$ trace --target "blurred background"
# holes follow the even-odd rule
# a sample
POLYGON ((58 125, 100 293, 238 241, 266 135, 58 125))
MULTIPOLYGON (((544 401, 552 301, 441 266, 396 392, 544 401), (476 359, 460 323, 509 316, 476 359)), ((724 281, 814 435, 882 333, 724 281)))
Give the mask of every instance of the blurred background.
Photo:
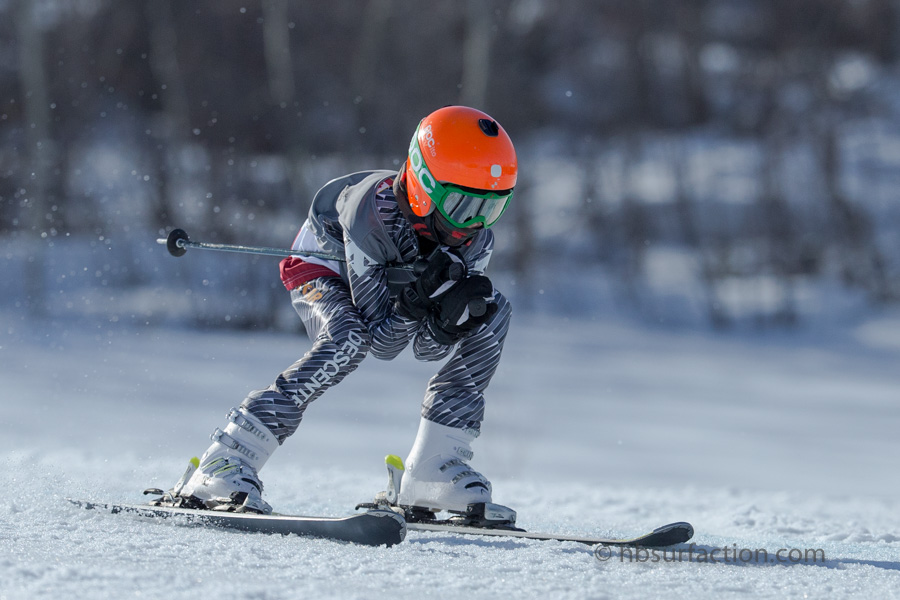
POLYGON ((316 190, 332 178, 357 170, 399 167, 418 119, 442 105, 461 103, 484 109, 507 129, 517 146, 521 172, 514 205, 497 227, 498 245, 489 273, 520 310, 592 317, 614 314, 675 327, 728 329, 793 328, 844 322, 898 303, 900 290, 900 0, 478 0, 461 1, 363 0, 332 2, 289 0, 0 0, 0 256, 4 285, 0 308, 13 314, 120 323, 291 330, 300 328, 277 276, 277 259, 195 251, 173 260, 155 240, 176 226, 202 241, 289 247, 316 190))

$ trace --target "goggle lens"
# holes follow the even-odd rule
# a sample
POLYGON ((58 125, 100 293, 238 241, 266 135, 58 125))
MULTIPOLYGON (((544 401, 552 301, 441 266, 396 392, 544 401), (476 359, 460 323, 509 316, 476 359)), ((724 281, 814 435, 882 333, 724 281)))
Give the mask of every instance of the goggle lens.
POLYGON ((457 227, 465 227, 483 221, 486 228, 490 227, 497 221, 504 211, 513 193, 498 196, 491 194, 492 197, 484 197, 459 191, 450 191, 438 205, 442 213, 457 227))

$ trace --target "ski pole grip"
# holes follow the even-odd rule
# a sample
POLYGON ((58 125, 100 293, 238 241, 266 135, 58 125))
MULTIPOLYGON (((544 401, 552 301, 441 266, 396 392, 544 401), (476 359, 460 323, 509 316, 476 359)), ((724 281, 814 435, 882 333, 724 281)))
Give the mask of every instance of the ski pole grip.
POLYGON ((461 263, 454 262, 448 266, 445 273, 446 276, 445 281, 459 281, 464 278, 466 273, 464 265, 461 263))

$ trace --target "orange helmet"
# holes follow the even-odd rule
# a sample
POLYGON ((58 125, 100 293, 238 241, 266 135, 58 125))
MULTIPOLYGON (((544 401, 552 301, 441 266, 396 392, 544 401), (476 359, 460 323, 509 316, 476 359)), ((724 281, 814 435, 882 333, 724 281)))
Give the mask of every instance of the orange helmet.
POLYGON ((435 111, 421 121, 411 141, 406 166, 406 186, 410 207, 417 216, 424 217, 432 213, 436 208, 453 227, 464 228, 480 223, 485 227, 491 227, 505 210, 512 196, 517 177, 517 158, 512 142, 504 129, 488 115, 475 109, 461 106, 450 106, 435 111))

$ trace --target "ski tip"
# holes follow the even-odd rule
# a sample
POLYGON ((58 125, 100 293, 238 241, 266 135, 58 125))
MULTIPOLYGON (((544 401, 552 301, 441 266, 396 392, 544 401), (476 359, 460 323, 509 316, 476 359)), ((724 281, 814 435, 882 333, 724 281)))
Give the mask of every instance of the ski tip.
POLYGON ((196 457, 192 457, 189 461, 189 462, 195 469, 200 467, 199 466, 199 459, 196 457))
POLYGON ((689 522, 675 522, 660 527, 653 531, 652 536, 659 538, 660 545, 672 545, 686 542, 694 536, 694 528, 689 522))
POLYGON ((692 536, 694 532, 693 526, 687 522, 675 522, 660 527, 655 530, 655 532, 662 532, 674 530, 682 530, 686 533, 688 533, 692 536))

